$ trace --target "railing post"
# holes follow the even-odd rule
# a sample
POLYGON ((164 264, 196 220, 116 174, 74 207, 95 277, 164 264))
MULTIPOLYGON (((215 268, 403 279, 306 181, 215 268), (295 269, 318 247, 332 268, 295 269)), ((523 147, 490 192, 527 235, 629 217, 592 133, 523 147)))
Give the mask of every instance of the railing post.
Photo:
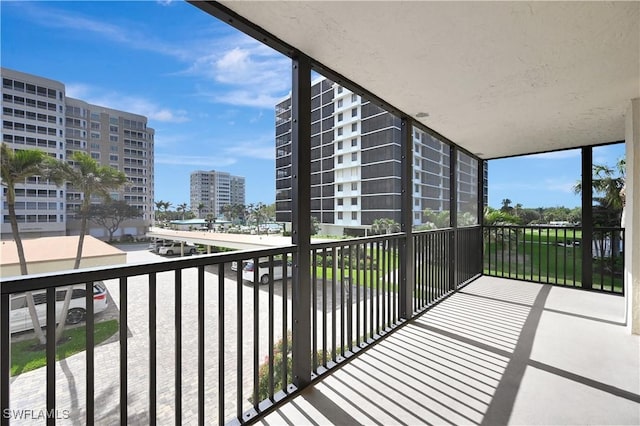
POLYGON ((291 173, 292 191, 292 243, 297 248, 294 258, 292 288, 292 355, 293 359, 292 372, 294 384, 299 390, 309 384, 311 379, 311 341, 310 300, 311 296, 310 261, 311 207, 310 203, 311 125, 311 69, 309 57, 297 52, 292 59, 292 169, 291 173))
POLYGON ((456 276, 457 278, 457 223, 458 200, 457 181, 457 163, 458 151, 456 146, 451 146, 450 151, 450 227, 452 228, 452 232, 450 232, 449 251, 449 290, 455 290, 457 285, 456 276))
POLYGON ((0 339, 4 349, 0 361, 0 424, 3 425, 9 425, 9 417, 1 414, 10 409, 10 366, 11 350, 10 317, 10 293, 2 293, 0 296, 0 339))
POLYGON ((480 237, 479 264, 478 273, 483 274, 484 272, 484 205, 485 207, 484 199, 485 195, 484 188, 484 177, 487 165, 485 161, 479 158, 478 159, 478 173, 477 192, 478 196, 477 205, 477 216, 478 224, 480 227, 480 237))
POLYGON ((592 206, 593 202, 592 185, 592 147, 582 147, 582 176, 581 180, 582 190, 582 239, 581 243, 582 253, 582 288, 592 289, 593 273, 592 261, 593 221, 592 206))
POLYGON ((400 259, 399 302, 399 310, 400 318, 409 319, 413 314, 413 283, 415 282, 414 249, 412 231, 413 213, 412 215, 413 201, 413 186, 412 182, 413 172, 413 146, 412 123, 410 119, 406 117, 402 117, 401 124, 401 144, 402 148, 401 177, 401 231, 404 235, 399 248, 400 259))

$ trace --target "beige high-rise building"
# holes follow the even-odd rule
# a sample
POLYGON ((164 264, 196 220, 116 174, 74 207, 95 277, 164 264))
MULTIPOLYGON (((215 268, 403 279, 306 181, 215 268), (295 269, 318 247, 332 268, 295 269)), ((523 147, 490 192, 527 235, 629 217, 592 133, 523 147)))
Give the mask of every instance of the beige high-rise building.
MULTIPOLYGON (((114 237, 144 235, 153 218, 154 182, 154 130, 147 127, 147 117, 91 104, 84 101, 65 97, 65 84, 38 76, 2 68, 2 98, 3 142, 13 149, 39 148, 58 159, 70 161, 73 151, 87 152, 101 164, 110 166, 125 173, 128 181, 121 189, 112 193, 111 198, 125 201, 140 210, 140 217, 123 222, 114 237)), ((75 215, 85 194, 67 186, 59 187, 43 181, 38 177, 32 177, 16 187, 16 210, 21 234, 26 238, 57 235, 75 235, 79 233, 79 222, 75 215)), ((12 238, 6 202, 6 188, 3 188, 3 197, 1 230, 3 239, 12 238)), ((89 233, 99 238, 106 238, 108 234, 104 228, 91 222, 89 233)))

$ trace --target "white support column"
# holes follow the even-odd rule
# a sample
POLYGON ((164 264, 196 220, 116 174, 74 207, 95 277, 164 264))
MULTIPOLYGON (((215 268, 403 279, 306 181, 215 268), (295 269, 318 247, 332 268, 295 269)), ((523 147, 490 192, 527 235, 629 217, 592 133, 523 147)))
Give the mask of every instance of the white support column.
POLYGON ((640 98, 632 99, 627 110, 625 131, 626 149, 626 176, 625 245, 625 295, 627 302, 627 326, 629 331, 634 334, 640 334, 640 98))

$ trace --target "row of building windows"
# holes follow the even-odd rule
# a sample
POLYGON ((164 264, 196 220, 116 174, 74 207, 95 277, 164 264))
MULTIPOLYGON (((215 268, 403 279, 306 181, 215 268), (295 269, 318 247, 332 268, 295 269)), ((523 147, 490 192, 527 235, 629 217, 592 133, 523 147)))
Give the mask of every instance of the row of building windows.
MULTIPOLYGON (((64 222, 63 215, 57 216, 59 215, 16 215, 16 219, 18 223, 47 223, 64 222)), ((10 223, 10 215, 4 215, 3 220, 4 218, 4 223, 10 223)))
MULTIPOLYGON (((3 134, 3 141, 7 143, 25 144, 25 145, 56 149, 58 146, 57 141, 38 138, 28 137, 17 135, 3 134)), ((60 144, 60 148, 62 148, 62 144, 60 144)))
MULTIPOLYGON (((357 132, 358 130, 358 123, 352 123, 351 128, 351 132, 357 132)), ((344 129, 344 127, 338 127, 337 130, 337 135, 339 136, 343 135, 344 129)))
MULTIPOLYGON (((44 126, 37 126, 29 124, 18 122, 14 122, 6 120, 3 120, 3 128, 7 130, 25 131, 31 133, 46 134, 52 136, 56 136, 58 133, 57 129, 44 126)), ((59 130, 60 136, 64 135, 63 134, 62 130, 59 130)))
POLYGON ((124 135, 130 137, 141 139, 147 139, 147 133, 142 132, 138 132, 125 129, 124 131, 124 135))
MULTIPOLYGON (((3 107, 3 114, 9 116, 17 117, 18 118, 22 118, 55 124, 59 121, 57 120, 56 116, 47 114, 43 114, 19 109, 14 109, 6 107, 3 107)), ((60 124, 62 124, 62 120, 60 117, 60 124)))
MULTIPOLYGON (((15 193, 16 197, 31 197, 46 198, 48 197, 53 198, 57 196, 57 190, 32 189, 16 188, 15 193)), ((3 193, 6 197, 7 191, 6 186, 3 190, 3 193)), ((59 197, 63 197, 63 191, 60 190, 59 197)))
MULTIPOLYGON (((358 204, 358 199, 357 197, 354 197, 350 198, 350 204, 353 206, 357 206, 358 204)), ((344 198, 336 198, 338 207, 339 206, 343 206, 344 204, 344 198)))
MULTIPOLYGON (((351 190, 353 191, 357 191, 358 189, 358 183, 356 182, 352 182, 350 185, 351 190)), ((343 184, 337 184, 337 190, 338 192, 342 192, 343 190, 343 184)))
MULTIPOLYGON (((3 78, 3 88, 27 93, 50 98, 55 100, 57 96, 57 92, 56 90, 33 84, 27 83, 20 81, 7 78, 3 78)), ((60 100, 62 100, 62 92, 59 92, 60 100)))
MULTIPOLYGON (((352 154, 351 152, 351 161, 353 162, 357 162, 358 160, 358 154, 357 152, 353 152, 352 154)), ((344 158, 343 158, 344 156, 342 155, 338 155, 337 158, 337 163, 339 164, 343 164, 344 158)))
MULTIPOLYGON (((351 220, 357 220, 358 218, 358 213, 356 212, 351 212, 351 220)), ((339 220, 343 220, 344 218, 343 212, 339 212, 341 211, 337 212, 337 219, 339 220)))
POLYGON ((4 93, 3 96, 3 102, 16 104, 55 112, 59 110, 59 112, 63 112, 63 108, 62 105, 58 106, 54 103, 52 103, 41 101, 31 98, 27 98, 19 96, 15 96, 4 93))
MULTIPOLYGON (((351 117, 357 117, 358 113, 358 109, 356 108, 352 108, 351 113, 351 117)), ((343 113, 339 113, 337 116, 337 122, 342 122, 344 118, 344 114, 343 113)))
MULTIPOLYGON (((21 202, 15 202, 15 206, 16 210, 26 210, 24 209, 33 210, 52 210, 63 209, 63 203, 60 204, 58 208, 58 203, 52 202, 25 202, 19 201, 21 202)), ((8 204, 5 200, 3 209, 8 209, 8 204)))

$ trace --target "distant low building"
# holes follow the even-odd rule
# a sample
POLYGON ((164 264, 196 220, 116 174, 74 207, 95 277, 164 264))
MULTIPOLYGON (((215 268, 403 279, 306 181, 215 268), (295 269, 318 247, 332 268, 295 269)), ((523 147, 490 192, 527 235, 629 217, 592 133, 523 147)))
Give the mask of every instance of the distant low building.
MULTIPOLYGON (((63 271, 73 269, 79 236, 58 236, 27 239, 22 240, 29 274, 36 274, 63 271)), ((84 240, 82 257, 80 267, 84 268, 126 264, 126 253, 111 245, 87 235, 84 240)), ((16 245, 13 240, 5 240, 0 243, 0 274, 2 278, 21 275, 16 245)))

